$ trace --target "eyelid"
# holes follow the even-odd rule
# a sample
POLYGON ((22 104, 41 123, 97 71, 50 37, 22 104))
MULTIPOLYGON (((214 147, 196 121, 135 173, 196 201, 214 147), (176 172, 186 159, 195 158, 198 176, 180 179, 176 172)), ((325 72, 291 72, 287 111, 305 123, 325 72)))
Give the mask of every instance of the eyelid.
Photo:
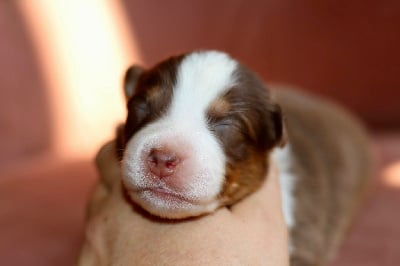
POLYGON ((228 124, 227 121, 228 120, 226 116, 213 116, 206 118, 208 119, 208 123, 212 126, 215 126, 223 124, 228 124))
POLYGON ((226 127, 231 129, 238 128, 239 128, 239 125, 238 125, 236 120, 232 117, 228 116, 226 117, 222 117, 217 120, 213 122, 213 126, 216 130, 218 128, 222 128, 226 127))
POLYGON ((216 127, 222 127, 220 126, 224 127, 227 126, 225 127, 232 126, 233 128, 234 124, 233 123, 226 121, 222 122, 218 123, 217 122, 216 127))

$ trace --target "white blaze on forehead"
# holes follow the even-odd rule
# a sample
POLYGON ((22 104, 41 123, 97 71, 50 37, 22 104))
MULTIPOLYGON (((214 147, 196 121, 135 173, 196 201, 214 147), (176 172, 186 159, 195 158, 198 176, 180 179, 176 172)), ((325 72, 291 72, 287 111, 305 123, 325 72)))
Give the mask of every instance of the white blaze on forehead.
POLYGON ((220 95, 232 86, 235 82, 234 72, 237 67, 237 62, 224 53, 213 51, 207 52, 199 52, 190 54, 183 59, 180 66, 178 67, 176 85, 174 89, 174 95, 169 115, 173 117, 180 117, 190 114, 191 119, 200 119, 205 116, 205 111, 211 102, 220 95))

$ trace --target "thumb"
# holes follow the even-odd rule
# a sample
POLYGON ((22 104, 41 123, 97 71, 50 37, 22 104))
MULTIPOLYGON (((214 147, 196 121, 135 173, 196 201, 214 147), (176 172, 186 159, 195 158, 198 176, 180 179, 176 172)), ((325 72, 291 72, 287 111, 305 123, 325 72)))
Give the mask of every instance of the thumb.
POLYGON ((104 144, 97 154, 95 160, 98 171, 102 180, 111 188, 113 181, 120 177, 120 164, 117 159, 116 152, 116 141, 110 141, 104 144))

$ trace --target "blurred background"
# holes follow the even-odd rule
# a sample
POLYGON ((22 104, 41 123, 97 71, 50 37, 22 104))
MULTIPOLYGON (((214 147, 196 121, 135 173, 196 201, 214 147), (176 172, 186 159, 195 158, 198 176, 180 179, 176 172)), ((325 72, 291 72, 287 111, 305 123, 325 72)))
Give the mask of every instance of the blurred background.
POLYGON ((124 120, 125 112, 121 83, 125 68, 134 63, 149 66, 171 55, 196 49, 217 49, 226 51, 258 73, 266 82, 290 84, 337 101, 355 113, 363 120, 370 131, 380 162, 370 193, 334 265, 368 266, 400 265, 400 126, 400 2, 393 0, 304 1, 276 0, 252 1, 248 0, 194 1, 177 0, 165 1, 134 0, 130 1, 94 0, 79 1, 22 0, 18 1, 0 1, 0 247, 0 258, 3 265, 73 265, 82 238, 85 202, 97 177, 92 161, 96 152, 102 143, 113 138, 116 125, 124 120))

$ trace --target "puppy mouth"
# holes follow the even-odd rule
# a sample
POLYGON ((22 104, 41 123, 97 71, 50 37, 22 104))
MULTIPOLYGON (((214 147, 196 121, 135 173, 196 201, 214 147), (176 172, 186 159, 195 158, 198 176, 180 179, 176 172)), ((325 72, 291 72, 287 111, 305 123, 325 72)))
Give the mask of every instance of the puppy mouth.
POLYGON ((167 188, 161 187, 148 187, 144 188, 141 188, 131 191, 141 197, 148 197, 162 199, 160 200, 171 202, 185 202, 190 204, 195 205, 197 204, 195 200, 187 198, 188 197, 183 196, 180 194, 167 188))

